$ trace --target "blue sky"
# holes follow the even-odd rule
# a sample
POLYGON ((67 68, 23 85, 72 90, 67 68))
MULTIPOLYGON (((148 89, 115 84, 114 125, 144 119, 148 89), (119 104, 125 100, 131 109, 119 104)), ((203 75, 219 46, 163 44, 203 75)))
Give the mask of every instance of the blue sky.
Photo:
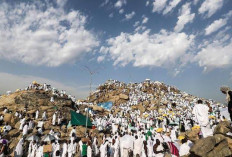
POLYGON ((0 0, 0 94, 6 91, 24 87, 34 80, 49 83, 58 88, 63 89, 79 98, 87 97, 90 78, 88 72, 82 67, 87 66, 97 71, 93 80, 94 87, 110 78, 125 82, 140 82, 147 78, 160 81, 177 87, 191 94, 202 97, 211 98, 223 102, 225 97, 218 91, 221 85, 231 85, 232 81, 232 27, 232 1, 228 0, 116 0, 42 0, 34 1, 18 0, 0 0))

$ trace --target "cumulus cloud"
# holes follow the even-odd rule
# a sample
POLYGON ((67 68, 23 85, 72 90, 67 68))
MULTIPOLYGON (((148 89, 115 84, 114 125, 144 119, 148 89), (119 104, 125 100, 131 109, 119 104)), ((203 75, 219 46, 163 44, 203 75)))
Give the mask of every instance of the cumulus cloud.
POLYGON ((79 11, 74 11, 66 12, 60 7, 64 5, 61 0, 57 8, 50 3, 45 3, 45 4, 33 2, 29 3, 17 3, 11 4, 3 2, 0 5, 0 18, 1 16, 0 25, 0 59, 6 59, 12 61, 19 61, 28 64, 35 65, 58 66, 67 63, 73 63, 86 53, 90 53, 99 43, 93 33, 86 29, 86 16, 82 15, 79 11))
POLYGON ((146 1, 146 6, 147 6, 151 3, 149 1, 146 1))
POLYGON ((102 7, 108 4, 109 2, 109 0, 104 0, 103 4, 102 2, 100 6, 101 7, 102 7))
POLYGON ((145 16, 143 16, 142 23, 143 24, 147 23, 149 19, 150 18, 148 18, 145 16))
POLYGON ((211 24, 205 28, 205 35, 209 35, 214 32, 215 32, 227 24, 227 19, 222 19, 222 18, 218 20, 216 20, 211 24))
POLYGON ((124 5, 126 5, 127 1, 125 0, 119 0, 114 4, 115 8, 121 9, 120 8, 124 5))
POLYGON ((130 20, 131 19, 135 16, 135 12, 133 10, 131 13, 127 14, 125 14, 125 19, 123 20, 130 20))
POLYGON ((133 34, 126 33, 122 33, 118 36, 111 38, 107 40, 107 46, 103 46, 100 51, 104 55, 108 57, 114 61, 113 65, 125 66, 131 62, 135 67, 163 67, 165 68, 176 67, 186 64, 188 60, 190 53, 187 52, 191 47, 194 42, 194 35, 188 35, 184 33, 170 32, 163 30, 156 34, 151 34, 148 30, 141 33, 137 32, 133 34))
POLYGON ((205 16, 207 18, 211 17, 214 14, 220 9, 222 8, 223 4, 223 0, 205 0, 201 5, 199 9, 198 10, 199 14, 201 14, 205 16))
POLYGON ((167 14, 173 10, 181 1, 182 0, 171 0, 167 6, 164 10, 163 13, 164 15, 167 14))
POLYGON ((153 5, 153 7, 152 12, 156 12, 160 13, 165 7, 167 2, 167 0, 154 0, 153 5))
POLYGON ((99 56, 97 59, 98 62, 102 62, 105 58, 105 56, 99 56))
POLYGON ((163 15, 165 15, 171 12, 181 1, 182 0, 173 0, 169 1, 168 5, 167 2, 167 0, 155 0, 153 3, 153 8, 152 12, 154 12, 161 13, 161 11, 163 15))
POLYGON ((230 36, 227 35, 222 39, 215 40, 202 47, 198 54, 195 56, 195 60, 196 60, 199 66, 204 68, 204 71, 209 71, 216 68, 224 68, 232 66, 232 52, 231 54, 232 46, 232 40, 230 36))
POLYGON ((68 0, 56 0, 57 5, 62 8, 63 7, 66 5, 67 1, 68 0))
POLYGON ((140 21, 136 21, 133 26, 136 27, 140 24, 140 21))
POLYGON ((184 27, 187 23, 191 23, 193 20, 195 16, 195 13, 192 13, 191 15, 191 10, 190 3, 187 3, 183 5, 180 11, 180 15, 179 15, 177 23, 174 29, 177 33, 178 32, 182 31, 184 27))
POLYGON ((200 0, 194 0, 193 3, 195 5, 197 5, 199 1, 200 0))
POLYGON ((35 76, 27 75, 19 75, 7 73, 0 72, 0 79, 1 85, 0 92, 1 94, 5 94, 9 90, 14 92, 17 89, 23 89, 27 87, 31 82, 35 80, 36 81, 39 83, 43 84, 44 83, 50 84, 51 86, 56 88, 60 90, 66 90, 66 93, 77 97, 78 98, 86 98, 88 95, 89 91, 89 87, 87 85, 86 87, 82 86, 78 86, 78 84, 76 88, 72 87, 74 86, 67 85, 63 83, 45 78, 35 76))
POLYGON ((112 12, 110 15, 109 13, 109 18, 113 18, 114 14, 112 12))
POLYGON ((125 13, 124 12, 124 9, 120 9, 119 12, 121 14, 125 13))

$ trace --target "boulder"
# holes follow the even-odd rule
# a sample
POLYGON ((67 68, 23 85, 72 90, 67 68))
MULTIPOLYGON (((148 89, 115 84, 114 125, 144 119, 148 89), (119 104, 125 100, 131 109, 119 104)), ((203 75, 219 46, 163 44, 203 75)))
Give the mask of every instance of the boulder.
POLYGON ((210 136, 210 137, 199 139, 201 140, 197 140, 190 150, 190 152, 196 155, 201 156, 206 156, 208 153, 209 151, 210 153, 211 149, 212 151, 216 143, 216 141, 214 137, 210 136))
POLYGON ((214 132, 214 134, 224 134, 224 135, 229 132, 232 131, 232 128, 229 122, 228 121, 224 121, 220 123, 215 127, 214 132))
POLYGON ((11 149, 15 148, 19 140, 20 139, 14 138, 14 140, 12 140, 12 141, 9 145, 9 149, 11 149))
POLYGON ((54 107, 52 106, 40 106, 40 109, 43 111, 47 111, 48 109, 52 109, 54 107))
POLYGON ((206 155, 208 157, 222 157, 231 156, 232 154, 231 150, 229 149, 228 144, 226 140, 224 140, 218 144, 215 148, 206 155))
POLYGON ((31 110, 26 113, 31 114, 32 114, 36 112, 36 109, 32 109, 34 110, 31 110))
POLYGON ((119 97, 121 99, 128 100, 130 98, 128 96, 124 94, 120 94, 119 97))
POLYGON ((10 130, 8 134, 11 138, 13 137, 17 137, 21 134, 20 133, 18 129, 12 129, 14 130, 10 130))
POLYGON ((187 131, 186 134, 187 139, 188 139, 194 142, 199 139, 199 135, 200 129, 194 129, 196 130, 187 131))
POLYGON ((143 105, 141 104, 137 105, 130 107, 134 110, 140 110, 140 115, 142 115, 145 111, 145 109, 143 105))
POLYGON ((4 122, 11 123, 11 120, 13 116, 12 114, 5 113, 4 116, 4 122))
POLYGON ((50 130, 52 125, 50 121, 46 121, 43 126, 44 126, 44 129, 47 130, 49 129, 50 130))
POLYGON ((217 144, 226 139, 227 138, 223 135, 221 134, 217 134, 213 136, 215 138, 216 144, 217 144))
POLYGON ((95 112, 96 111, 103 112, 105 110, 101 107, 96 105, 93 105, 92 108, 95 112))
POLYGON ((228 145, 231 151, 232 151, 232 138, 230 137, 226 137, 226 139, 228 143, 228 145))
POLYGON ((18 129, 19 129, 20 125, 20 121, 19 121, 13 126, 18 129))

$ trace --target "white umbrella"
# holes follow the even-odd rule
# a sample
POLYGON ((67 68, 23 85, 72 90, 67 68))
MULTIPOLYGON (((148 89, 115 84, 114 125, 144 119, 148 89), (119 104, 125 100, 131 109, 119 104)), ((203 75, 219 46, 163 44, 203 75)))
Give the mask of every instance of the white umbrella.
POLYGON ((39 137, 35 135, 34 135, 27 137, 27 139, 25 140, 32 141, 38 141, 39 139, 39 137))
POLYGON ((56 139, 55 138, 55 137, 49 134, 47 135, 45 135, 42 140, 43 141, 48 142, 56 139))
POLYGON ((134 139, 132 136, 128 135, 124 135, 120 140, 121 148, 132 149, 133 149, 133 145, 134 139))

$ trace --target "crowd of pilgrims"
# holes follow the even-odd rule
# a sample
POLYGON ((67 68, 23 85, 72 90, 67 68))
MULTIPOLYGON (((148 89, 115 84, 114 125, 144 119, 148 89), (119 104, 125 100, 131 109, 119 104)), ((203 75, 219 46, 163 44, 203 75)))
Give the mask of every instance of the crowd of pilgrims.
MULTIPOLYGON (((146 99, 151 96, 142 93, 136 92, 136 90, 130 93, 130 99, 128 103, 122 104, 117 107, 122 110, 116 114, 114 114, 115 109, 114 106, 109 114, 101 117, 93 111, 86 109, 87 113, 89 111, 93 123, 100 132, 104 133, 104 137, 94 136, 93 137, 91 132, 87 132, 84 139, 77 136, 77 131, 75 126, 71 126, 69 121, 62 115, 62 111, 55 111, 52 117, 52 125, 57 126, 61 126, 66 125, 66 132, 68 127, 72 127, 71 131, 69 134, 69 139, 65 140, 60 140, 60 133, 51 129, 46 138, 44 137, 43 126, 46 122, 48 117, 46 111, 42 113, 37 110, 32 119, 26 119, 27 110, 14 112, 14 116, 20 118, 20 125, 19 130, 21 131, 22 137, 17 144, 14 151, 14 157, 20 157, 24 156, 33 157, 41 157, 45 156, 56 157, 138 157, 162 157, 166 154, 177 157, 189 154, 189 150, 193 146, 193 142, 186 138, 182 133, 199 127, 201 131, 198 138, 204 138, 212 135, 215 127, 219 122, 229 120, 220 114, 220 106, 215 105, 213 101, 204 101, 197 99, 194 100, 190 103, 180 99, 176 99, 172 104, 168 104, 166 108, 160 108, 158 111, 156 110, 147 111, 143 113, 139 110, 132 110, 130 106, 136 104, 137 104, 135 98, 146 99), (46 144, 52 144, 52 152, 48 153, 44 153, 43 149, 46 144), (35 127, 38 129, 34 136, 28 137, 28 132, 35 127), (34 121, 42 117, 42 119, 38 124, 36 127, 34 121)), ((1 143, 0 157, 7 156, 7 150, 8 144, 6 140, 1 143)), ((60 96, 66 91, 58 92, 45 84, 41 88, 43 90, 53 90, 53 94, 56 94, 60 96)), ((4 124, 2 136, 6 135, 12 128, 9 124, 5 123, 4 124)), ((172 100, 173 93, 170 93, 164 96, 172 100)), ((27 90, 34 88, 40 88, 36 86, 30 85, 27 90)), ((78 105, 82 105, 78 103, 76 113, 80 112, 78 105)), ((3 116, 0 117, 0 122, 3 123, 3 116)), ((10 112, 5 108, 4 113, 10 112)), ((75 97, 70 96, 71 99, 75 99, 75 97)), ((50 101, 55 101, 52 97, 50 101)))

